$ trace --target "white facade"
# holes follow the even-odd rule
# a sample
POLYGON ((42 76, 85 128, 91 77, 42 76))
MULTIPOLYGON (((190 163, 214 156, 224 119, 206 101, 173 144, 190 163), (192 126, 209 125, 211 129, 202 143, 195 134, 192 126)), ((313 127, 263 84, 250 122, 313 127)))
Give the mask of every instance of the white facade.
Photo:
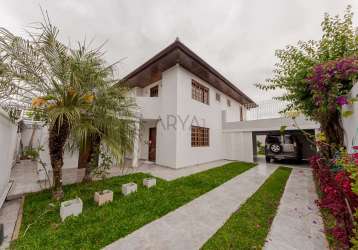
MULTIPOLYGON (((357 116, 358 108, 358 104, 356 101, 355 103, 351 105, 347 105, 343 106, 344 111, 345 110, 349 110, 353 112, 353 115, 350 116, 346 118, 343 117, 343 125, 345 132, 345 144, 349 152, 352 152, 352 146, 357 146, 358 144, 358 114, 357 116)), ((355 98, 358 94, 358 84, 356 83, 352 89, 351 92, 351 96, 355 98)))
POLYGON ((223 133, 222 111, 226 111, 226 120, 232 122, 240 120, 240 109, 243 113, 241 117, 245 118, 246 111, 244 106, 226 95, 177 64, 173 67, 163 72, 160 81, 149 85, 144 88, 135 87, 132 91, 132 95, 136 96, 136 101, 139 108, 141 120, 139 151, 139 155, 142 160, 148 160, 149 150, 149 128, 156 127, 156 151, 155 160, 156 164, 175 168, 179 168, 227 158, 229 156, 225 150, 226 138, 223 133), (191 125, 209 128, 209 146, 197 147, 191 147, 191 125), (209 89, 209 104, 205 104, 193 99, 192 98, 192 79, 209 89), (159 86, 158 97, 150 97, 150 87, 159 86), (217 92, 220 96, 220 101, 215 100, 217 92), (226 100, 230 100, 231 105, 229 107, 226 100))
POLYGON ((9 117, 5 111, 0 108, 0 158, 0 208, 4 202, 8 191, 11 186, 9 182, 11 169, 14 164, 16 160, 17 151, 19 146, 19 140, 20 138, 17 132, 17 123, 11 121, 9 117))

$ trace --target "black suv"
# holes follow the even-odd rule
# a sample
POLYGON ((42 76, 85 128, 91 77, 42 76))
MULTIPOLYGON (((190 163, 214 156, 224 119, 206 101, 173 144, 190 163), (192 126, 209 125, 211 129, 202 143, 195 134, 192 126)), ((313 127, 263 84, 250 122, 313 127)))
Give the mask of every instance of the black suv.
POLYGON ((270 162, 272 158, 273 159, 278 160, 287 159, 291 159, 299 161, 302 159, 301 147, 297 138, 293 135, 283 134, 285 135, 267 135, 265 141, 265 150, 266 162, 270 162))

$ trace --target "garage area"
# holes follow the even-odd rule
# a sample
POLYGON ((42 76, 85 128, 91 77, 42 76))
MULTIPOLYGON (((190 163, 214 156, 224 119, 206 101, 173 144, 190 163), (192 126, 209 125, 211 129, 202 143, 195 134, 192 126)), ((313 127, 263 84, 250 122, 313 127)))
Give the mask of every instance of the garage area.
POLYGON ((283 161, 288 164, 302 164, 307 163, 309 158, 317 153, 317 150, 315 146, 312 142, 315 134, 315 129, 308 129, 304 130, 289 130, 282 132, 278 130, 262 131, 256 131, 252 132, 252 139, 254 162, 262 162, 279 163, 283 161))

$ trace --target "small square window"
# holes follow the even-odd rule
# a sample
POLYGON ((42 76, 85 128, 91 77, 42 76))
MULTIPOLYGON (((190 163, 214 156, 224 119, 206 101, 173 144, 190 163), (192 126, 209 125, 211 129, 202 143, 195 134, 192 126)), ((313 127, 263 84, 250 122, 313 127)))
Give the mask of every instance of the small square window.
POLYGON ((150 97, 158 97, 159 90, 158 86, 158 85, 151 88, 150 89, 150 97))
POLYGON ((227 100, 227 106, 230 107, 231 106, 231 102, 228 98, 227 100))
POLYGON ((219 103, 221 98, 220 94, 216 93, 216 99, 219 103))

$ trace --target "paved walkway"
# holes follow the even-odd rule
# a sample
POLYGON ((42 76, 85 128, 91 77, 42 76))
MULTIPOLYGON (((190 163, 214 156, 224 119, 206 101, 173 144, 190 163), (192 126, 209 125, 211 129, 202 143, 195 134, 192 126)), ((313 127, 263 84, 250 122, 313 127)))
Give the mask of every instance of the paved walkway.
POLYGON ((304 169, 294 168, 291 173, 279 206, 278 212, 274 220, 264 248, 266 250, 299 250, 303 249, 312 250, 321 250, 328 249, 328 243, 325 237, 323 223, 319 209, 315 203, 317 197, 311 169, 304 169))
POLYGON ((18 200, 14 200, 6 202, 4 204, 0 211, 0 223, 5 225, 4 226, 4 239, 3 243, 0 247, 0 249, 5 249, 9 247, 11 239, 12 239, 13 233, 18 216, 18 212, 20 208, 21 204, 21 199, 16 199, 18 200))
POLYGON ((127 236, 107 246, 105 249, 110 250, 130 250, 134 249, 159 250, 163 249, 182 250, 199 249, 226 221, 231 215, 234 212, 254 193, 273 172, 278 167, 267 167, 264 165, 260 165, 251 169, 232 179, 211 191, 190 202, 170 213, 146 225, 127 236))

